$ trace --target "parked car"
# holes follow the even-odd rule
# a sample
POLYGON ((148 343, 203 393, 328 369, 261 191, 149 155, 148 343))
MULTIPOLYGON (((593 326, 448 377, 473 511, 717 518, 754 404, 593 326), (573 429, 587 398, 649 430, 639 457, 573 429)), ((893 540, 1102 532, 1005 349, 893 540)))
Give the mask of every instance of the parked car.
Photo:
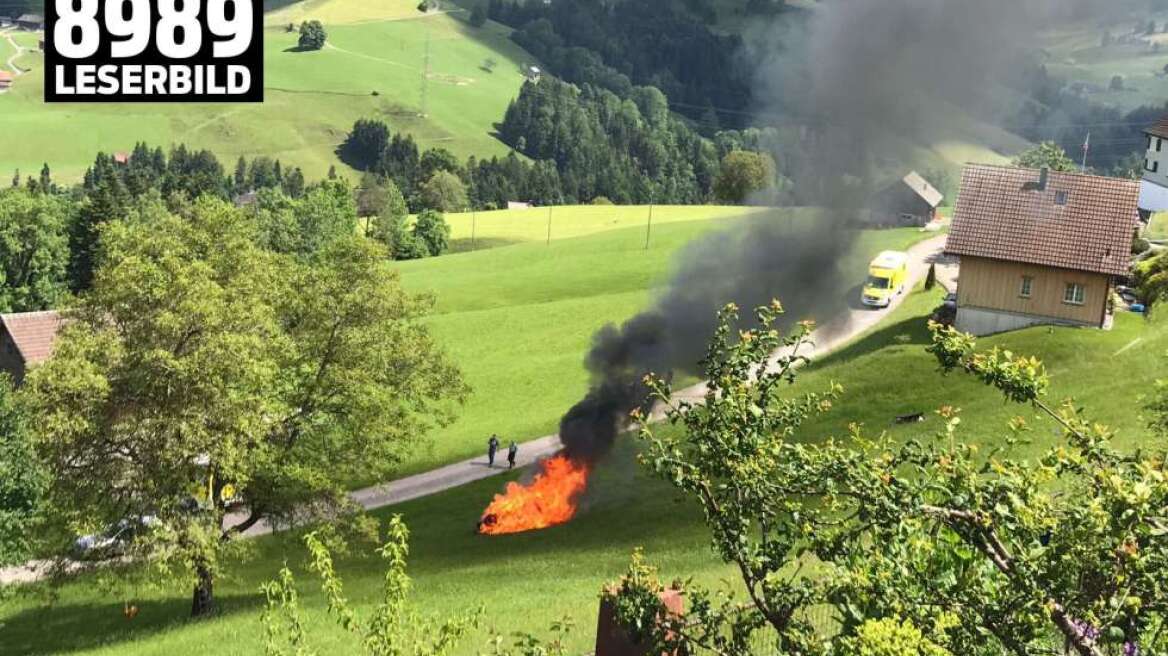
POLYGON ((931 320, 945 326, 950 326, 954 324, 957 312, 957 294, 954 292, 950 292, 943 297, 942 304, 935 309, 931 316, 931 320))
POLYGON ((74 558, 88 560, 98 560, 114 558, 125 554, 133 541, 153 527, 158 525, 160 521, 157 517, 150 515, 125 518, 112 525, 103 532, 80 536, 75 540, 72 551, 74 558))

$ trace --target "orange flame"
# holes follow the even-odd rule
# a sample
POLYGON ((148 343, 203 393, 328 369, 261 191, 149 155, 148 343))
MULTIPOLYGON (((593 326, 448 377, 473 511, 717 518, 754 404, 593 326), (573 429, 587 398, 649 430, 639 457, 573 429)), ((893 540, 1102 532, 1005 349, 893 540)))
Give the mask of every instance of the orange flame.
POLYGON ((497 494, 485 510, 479 523, 479 533, 495 535, 537 530, 564 523, 572 519, 578 509, 579 498, 586 487, 591 467, 560 454, 543 461, 540 466, 541 470, 530 483, 524 485, 514 482, 507 483, 504 494, 497 494))

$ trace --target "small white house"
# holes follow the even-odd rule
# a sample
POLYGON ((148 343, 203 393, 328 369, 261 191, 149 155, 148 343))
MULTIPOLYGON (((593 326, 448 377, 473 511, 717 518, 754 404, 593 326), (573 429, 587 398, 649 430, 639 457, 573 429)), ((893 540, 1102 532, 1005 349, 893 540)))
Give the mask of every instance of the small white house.
POLYGON ((1144 131, 1147 138, 1147 148, 1141 190, 1139 207, 1143 213, 1168 211, 1168 116, 1164 116, 1158 122, 1144 131))

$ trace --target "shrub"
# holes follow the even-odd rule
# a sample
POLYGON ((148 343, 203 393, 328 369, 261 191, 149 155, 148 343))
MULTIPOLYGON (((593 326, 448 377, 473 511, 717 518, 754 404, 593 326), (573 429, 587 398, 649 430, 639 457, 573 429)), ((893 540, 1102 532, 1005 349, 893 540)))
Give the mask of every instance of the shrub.
POLYGON ((890 617, 878 620, 868 620, 858 628, 855 636, 847 638, 842 641, 840 652, 841 656, 944 656, 951 653, 932 642, 909 620, 899 623, 890 617))
POLYGON ((592 205, 613 205, 612 201, 607 197, 602 195, 594 198, 591 202, 592 205))
POLYGON ((321 22, 316 20, 303 22, 300 27, 300 33, 298 43, 298 48, 302 50, 319 50, 324 47, 327 37, 326 32, 321 22))
POLYGON ((1139 255, 1147 251, 1151 248, 1151 244, 1147 239, 1141 238, 1137 238, 1133 240, 1132 247, 1132 255, 1139 255))

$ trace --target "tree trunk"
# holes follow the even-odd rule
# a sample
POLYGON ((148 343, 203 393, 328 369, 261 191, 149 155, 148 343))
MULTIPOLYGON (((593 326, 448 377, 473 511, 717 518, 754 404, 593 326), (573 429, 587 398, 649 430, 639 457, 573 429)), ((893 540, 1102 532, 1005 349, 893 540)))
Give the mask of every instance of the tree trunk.
POLYGON ((201 564, 196 566, 197 581, 194 587, 192 599, 191 616, 195 618, 209 615, 214 610, 213 583, 213 578, 209 569, 201 564))

